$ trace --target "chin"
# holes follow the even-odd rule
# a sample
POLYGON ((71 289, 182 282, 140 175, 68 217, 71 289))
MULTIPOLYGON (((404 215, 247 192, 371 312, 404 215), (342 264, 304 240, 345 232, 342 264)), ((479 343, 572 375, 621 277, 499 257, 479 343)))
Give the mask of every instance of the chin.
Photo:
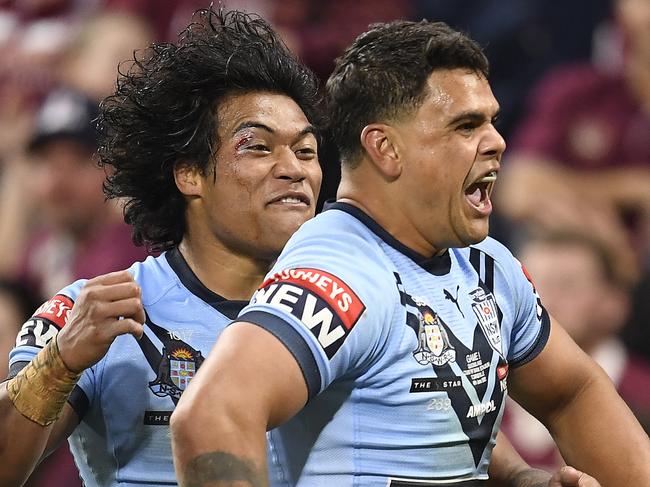
POLYGON ((489 231, 489 225, 486 224, 480 228, 474 228, 469 230, 463 237, 463 242, 464 246, 468 246, 480 243, 487 238, 489 231))

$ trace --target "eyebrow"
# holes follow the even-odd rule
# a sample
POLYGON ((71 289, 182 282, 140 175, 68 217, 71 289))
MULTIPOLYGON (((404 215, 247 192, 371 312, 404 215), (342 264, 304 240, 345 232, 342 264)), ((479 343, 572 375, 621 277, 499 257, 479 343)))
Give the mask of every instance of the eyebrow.
MULTIPOLYGON (((245 129, 252 128, 257 128, 265 131, 271 134, 275 134, 277 132, 270 127, 260 122, 249 121, 242 123, 235 128, 232 133, 234 135, 241 131, 245 129)), ((302 138, 304 135, 311 134, 318 138, 318 130, 313 125, 309 125, 304 128, 297 134, 296 139, 302 138)))
MULTIPOLYGON (((486 117, 483 112, 475 111, 465 111, 457 115, 447 123, 447 126, 452 126, 461 122, 465 122, 467 121, 477 123, 481 123, 485 121, 486 117)), ((497 119, 500 113, 500 110, 497 110, 493 116, 488 119, 491 121, 497 119)))

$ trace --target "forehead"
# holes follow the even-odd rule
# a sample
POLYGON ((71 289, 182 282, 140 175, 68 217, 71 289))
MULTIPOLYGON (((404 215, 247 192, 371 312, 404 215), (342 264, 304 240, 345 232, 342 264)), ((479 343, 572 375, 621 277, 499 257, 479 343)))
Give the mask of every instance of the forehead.
POLYGON ((424 111, 429 115, 435 115, 443 119, 452 118, 463 112, 474 112, 481 113, 490 118, 497 114, 499 106, 493 94, 490 86, 486 78, 480 74, 464 69, 450 69, 432 71, 427 80, 428 95, 419 110, 424 111))
POLYGON ((220 104, 217 110, 217 115, 219 122, 219 135, 226 138, 232 135, 241 125, 252 122, 266 126, 276 133, 290 135, 302 131, 310 124, 302 110, 294 100, 285 95, 266 92, 249 92, 228 95, 220 104))

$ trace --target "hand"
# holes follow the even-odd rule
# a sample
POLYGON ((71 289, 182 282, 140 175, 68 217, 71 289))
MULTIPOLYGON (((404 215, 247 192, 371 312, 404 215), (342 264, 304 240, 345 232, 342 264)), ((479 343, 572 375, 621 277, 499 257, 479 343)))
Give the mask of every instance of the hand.
POLYGON ((83 287, 71 311, 66 324, 57 337, 57 342, 63 362, 72 372, 80 372, 100 361, 116 337, 128 333, 138 338, 142 337, 145 315, 141 300, 141 289, 128 271, 120 271, 99 276, 89 280, 83 287))
POLYGON ((548 487, 601 487, 601 484, 597 480, 583 472, 579 471, 574 468, 569 466, 565 466, 555 473, 551 478, 548 484, 548 487))

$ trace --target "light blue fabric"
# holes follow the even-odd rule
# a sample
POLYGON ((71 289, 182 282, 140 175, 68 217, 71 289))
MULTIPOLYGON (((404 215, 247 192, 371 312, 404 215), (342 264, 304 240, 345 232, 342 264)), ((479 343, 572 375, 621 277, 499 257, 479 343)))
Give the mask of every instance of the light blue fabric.
POLYGON ((365 214, 351 206, 337 203, 305 225, 294 235, 260 289, 237 319, 256 323, 274 333, 291 350, 301 366, 310 391, 310 402, 294 419, 270 433, 272 485, 276 486, 327 487, 409 485, 392 480, 442 482, 487 479, 487 469, 507 394, 507 370, 535 357, 546 343, 550 323, 521 267, 505 247, 490 238, 472 248, 452 249, 443 256, 426 259, 397 242, 365 214))
MULTIPOLYGON (((148 320, 144 337, 139 342, 131 335, 120 336, 116 339, 103 359, 84 373, 78 385, 88 400, 88 407, 81 422, 70 438, 71 450, 86 486, 91 487, 163 486, 176 485, 172 459, 168 420, 177 400, 219 334, 245 303, 228 301, 203 288, 175 249, 170 253, 135 264, 129 269, 142 289, 142 297, 148 320), (230 306, 235 309, 230 318, 219 311, 230 306), (148 359, 142 349, 148 342, 151 351, 148 359)), ((29 360, 41 349, 35 345, 34 323, 28 321, 23 328, 26 342, 11 352, 11 363, 29 360)), ((80 280, 59 292, 75 301, 85 281, 80 280)), ((78 390, 71 398, 72 407, 79 408, 78 390)))

